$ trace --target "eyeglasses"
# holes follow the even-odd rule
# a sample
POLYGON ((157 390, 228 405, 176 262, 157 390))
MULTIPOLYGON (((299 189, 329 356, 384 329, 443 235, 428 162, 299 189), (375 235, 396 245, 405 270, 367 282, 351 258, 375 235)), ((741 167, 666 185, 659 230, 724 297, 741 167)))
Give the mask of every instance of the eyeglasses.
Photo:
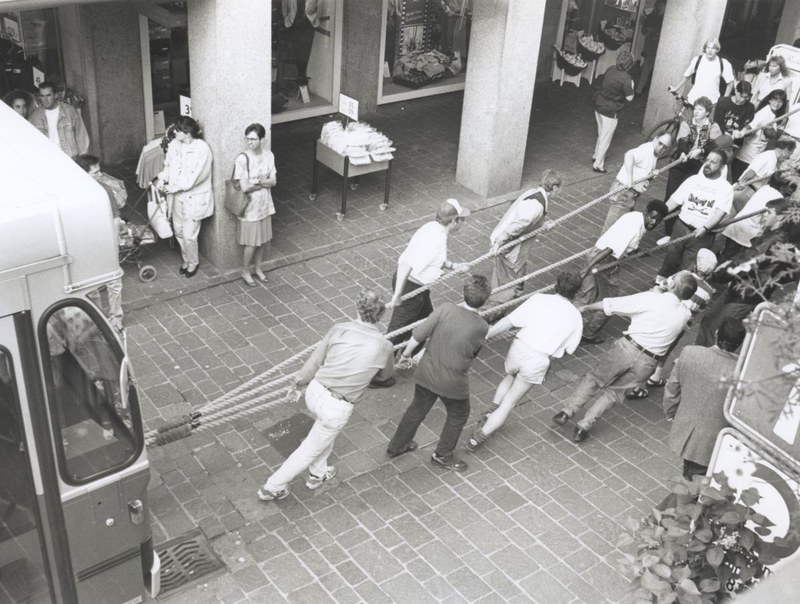
POLYGON ((246 140, 249 142, 258 142, 260 139, 256 137, 257 138, 249 137, 245 137, 245 141, 246 140))

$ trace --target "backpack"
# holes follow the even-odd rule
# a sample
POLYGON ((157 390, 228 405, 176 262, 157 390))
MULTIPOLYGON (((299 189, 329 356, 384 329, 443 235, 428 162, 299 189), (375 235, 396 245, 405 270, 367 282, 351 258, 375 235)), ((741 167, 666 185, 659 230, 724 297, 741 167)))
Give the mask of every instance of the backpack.
MULTIPOLYGON (((727 87, 727 83, 724 79, 723 75, 724 71, 724 66, 722 57, 717 56, 719 62, 720 70, 719 82, 718 86, 720 97, 723 96, 727 87)), ((696 59, 694 69, 691 78, 691 82, 693 86, 695 83, 696 77, 699 67, 699 65, 703 55, 699 55, 696 59)))

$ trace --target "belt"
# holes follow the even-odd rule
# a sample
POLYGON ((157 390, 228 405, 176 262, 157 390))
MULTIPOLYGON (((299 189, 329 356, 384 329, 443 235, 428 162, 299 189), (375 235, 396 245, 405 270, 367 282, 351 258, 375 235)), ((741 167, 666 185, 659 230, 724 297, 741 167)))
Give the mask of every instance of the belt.
POLYGON ((643 353, 648 356, 656 360, 662 360, 665 355, 658 355, 648 350, 635 341, 630 335, 626 334, 623 336, 628 340, 638 349, 643 353))
POLYGON ((334 399, 340 400, 347 403, 352 405, 354 403, 352 403, 343 396, 327 387, 328 386, 323 386, 330 394, 334 399))
POLYGON ((691 225, 682 220, 683 219, 678 218, 679 221, 687 228, 692 231, 695 231, 697 227, 691 225))

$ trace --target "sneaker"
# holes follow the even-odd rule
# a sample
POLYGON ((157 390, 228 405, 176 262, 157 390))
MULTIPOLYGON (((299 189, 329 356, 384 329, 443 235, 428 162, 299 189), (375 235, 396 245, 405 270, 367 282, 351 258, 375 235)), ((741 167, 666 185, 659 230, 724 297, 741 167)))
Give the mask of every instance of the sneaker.
POLYGON ((664 236, 656 241, 656 245, 659 246, 665 245, 671 241, 671 236, 664 236))
POLYGON ((484 443, 479 441, 472 436, 465 442, 465 448, 468 452, 473 453, 484 443))
POLYGON ((433 452, 431 459, 431 464, 447 469, 462 472, 468 469, 468 464, 465 462, 456 458, 452 455, 445 457, 440 456, 433 452))
POLYGON ((307 489, 314 490, 319 487, 325 482, 330 480, 336 476, 336 468, 333 466, 328 466, 323 476, 319 477, 314 475, 310 473, 306 482, 307 489))
POLYGON ((267 489, 266 486, 262 486, 257 493, 258 497, 261 501, 270 501, 284 499, 290 494, 291 490, 289 486, 277 492, 273 492, 267 489))

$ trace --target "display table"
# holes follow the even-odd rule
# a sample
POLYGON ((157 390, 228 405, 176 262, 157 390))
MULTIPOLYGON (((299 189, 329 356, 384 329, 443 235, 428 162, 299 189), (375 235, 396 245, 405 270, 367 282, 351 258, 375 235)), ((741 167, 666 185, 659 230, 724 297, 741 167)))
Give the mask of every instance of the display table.
POLYGON ((312 201, 317 197, 319 172, 319 163, 327 167, 343 178, 341 194, 341 211, 337 213, 337 220, 343 220, 346 213, 346 207, 348 187, 354 190, 358 187, 358 177, 365 174, 386 171, 385 182, 384 199, 379 208, 384 211, 388 206, 390 187, 391 165, 392 161, 373 162, 363 165, 352 165, 348 156, 340 154, 324 144, 319 139, 315 142, 312 178, 312 185, 310 197, 312 201), (351 184, 348 180, 352 178, 356 181, 351 184))

